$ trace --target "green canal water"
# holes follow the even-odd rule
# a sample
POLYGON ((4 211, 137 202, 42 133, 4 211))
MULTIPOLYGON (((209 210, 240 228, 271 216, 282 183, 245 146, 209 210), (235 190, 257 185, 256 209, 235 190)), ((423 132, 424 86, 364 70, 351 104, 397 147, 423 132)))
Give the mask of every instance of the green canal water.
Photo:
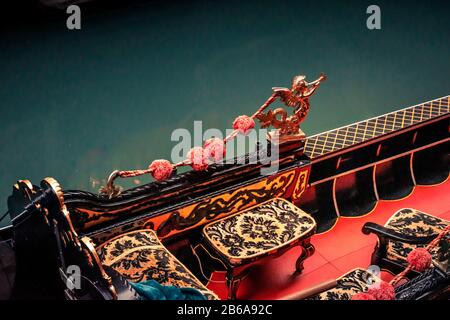
MULTIPOLYGON (((203 120, 203 128, 228 129, 236 115, 253 113, 270 94, 272 86, 288 86, 294 74, 306 74, 310 81, 324 71, 329 77, 311 101, 312 107, 308 118, 301 128, 308 134, 313 134, 449 94, 450 84, 450 40, 449 3, 444 1, 375 1, 381 8, 381 30, 368 30, 366 26, 366 9, 373 1, 198 1, 142 3, 82 14, 82 30, 69 32, 63 20, 58 19, 34 26, 5 30, 1 33, 0 60, 0 213, 6 212, 6 200, 16 179, 28 179, 37 184, 46 176, 56 177, 65 189, 98 190, 99 184, 114 169, 145 168, 154 158, 168 158, 175 143, 169 138, 175 128, 193 129, 193 120, 203 120)), ((145 177, 128 184, 149 182, 151 178, 145 177)))

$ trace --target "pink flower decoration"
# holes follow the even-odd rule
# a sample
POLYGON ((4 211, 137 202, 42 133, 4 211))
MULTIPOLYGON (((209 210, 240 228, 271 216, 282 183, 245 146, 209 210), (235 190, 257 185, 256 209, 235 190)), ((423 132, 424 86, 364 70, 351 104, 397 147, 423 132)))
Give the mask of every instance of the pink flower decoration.
POLYGON ((377 300, 394 300, 395 298, 395 292, 394 287, 390 284, 384 281, 375 284, 369 287, 367 293, 373 296, 377 300))
POLYGON ((254 128, 255 124, 254 120, 250 117, 245 115, 241 115, 236 118, 233 123, 233 129, 235 130, 239 130, 240 133, 245 135, 247 134, 254 128))
POLYGON ((206 140, 204 145, 204 149, 207 158, 212 160, 216 162, 221 160, 225 157, 226 151, 225 145, 223 140, 218 138, 212 138, 207 140, 206 140))
POLYGON ((190 162, 191 167, 196 171, 199 171, 207 169, 208 165, 208 157, 205 151, 202 147, 194 147, 188 152, 187 157, 187 158, 190 162))
POLYGON ((407 261, 414 269, 415 270, 419 272, 423 272, 424 271, 430 267, 432 262, 432 257, 428 250, 424 248, 416 248, 409 253, 407 257, 407 261))
POLYGON ((161 159, 159 160, 155 160, 150 164, 149 169, 153 170, 152 171, 151 173, 152 177, 158 181, 162 181, 168 178, 172 174, 173 170, 173 168, 171 164, 168 160, 161 159))

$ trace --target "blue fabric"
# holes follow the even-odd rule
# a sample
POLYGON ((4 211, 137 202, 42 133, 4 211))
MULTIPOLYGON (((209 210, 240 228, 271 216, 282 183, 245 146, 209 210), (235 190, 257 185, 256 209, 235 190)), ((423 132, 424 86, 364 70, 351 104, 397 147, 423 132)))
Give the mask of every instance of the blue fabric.
POLYGON ((180 288, 173 286, 164 286, 160 284, 154 280, 143 281, 145 282, 136 283, 130 282, 132 286, 142 298, 144 300, 206 300, 206 298, 201 292, 196 289, 192 288, 180 288))

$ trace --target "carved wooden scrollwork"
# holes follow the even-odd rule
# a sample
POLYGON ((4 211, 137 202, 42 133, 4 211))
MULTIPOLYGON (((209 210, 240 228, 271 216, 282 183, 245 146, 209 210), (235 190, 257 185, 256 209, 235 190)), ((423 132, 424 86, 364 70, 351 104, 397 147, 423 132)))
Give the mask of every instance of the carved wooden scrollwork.
POLYGON ((249 207, 252 205, 263 202, 283 194, 294 180, 295 172, 293 171, 286 174, 280 175, 271 179, 265 185, 258 184, 245 187, 229 193, 226 193, 217 197, 207 199, 197 204, 191 208, 188 208, 189 212, 187 215, 183 215, 178 211, 173 212, 166 221, 159 226, 157 231, 159 236, 163 237, 168 235, 172 230, 181 230, 201 224, 202 220, 208 221, 213 219, 220 215, 234 213, 249 207))

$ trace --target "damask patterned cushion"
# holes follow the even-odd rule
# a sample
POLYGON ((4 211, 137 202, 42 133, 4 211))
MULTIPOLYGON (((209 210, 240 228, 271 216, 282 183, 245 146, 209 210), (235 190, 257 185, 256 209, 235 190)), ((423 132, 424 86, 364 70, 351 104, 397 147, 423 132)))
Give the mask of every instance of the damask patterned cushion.
POLYGON ((333 288, 311 297, 307 300, 350 300, 353 295, 360 292, 365 292, 369 286, 377 281, 380 281, 380 279, 369 272, 363 269, 358 268, 351 271, 337 279, 337 285, 333 288))
POLYGON ((163 285, 170 285, 180 287, 188 287, 198 289, 210 300, 219 299, 216 295, 205 287, 185 266, 162 245, 154 231, 150 230, 139 230, 130 232, 109 240, 98 247, 97 251, 103 265, 109 266, 114 269, 132 282, 140 282, 152 279, 163 285))
MULTIPOLYGON (((408 209, 402 209, 396 212, 388 221, 385 225, 385 227, 392 229, 399 233, 410 236, 424 237, 425 236, 438 235, 450 222, 416 210, 407 208, 408 209)), ((394 261, 406 264, 406 258, 413 249, 419 247, 424 247, 427 245, 413 245, 397 241, 389 241, 387 248, 387 258, 394 261)), ((437 247, 432 250, 432 255, 435 256, 438 249, 437 247)))
POLYGON ((288 201, 280 198, 276 198, 246 210, 213 222, 205 226, 203 232, 205 237, 210 244, 233 264, 241 264, 243 260, 258 257, 300 240, 309 238, 315 233, 316 223, 312 217, 288 201))

